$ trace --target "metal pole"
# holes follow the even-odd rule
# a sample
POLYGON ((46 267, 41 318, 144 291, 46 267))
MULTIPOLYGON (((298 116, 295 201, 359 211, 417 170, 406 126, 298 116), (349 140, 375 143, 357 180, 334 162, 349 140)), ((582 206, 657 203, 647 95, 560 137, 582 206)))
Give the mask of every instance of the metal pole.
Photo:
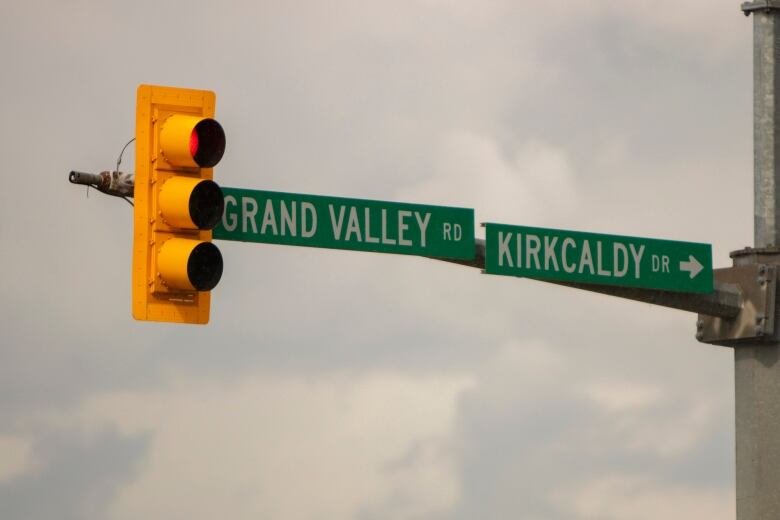
POLYGON ((780 193, 777 175, 780 156, 777 122, 780 105, 778 101, 778 82, 780 70, 778 66, 778 18, 780 2, 769 2, 765 1, 745 3, 742 7, 746 14, 753 14, 754 32, 754 223, 755 248, 763 248, 780 244, 780 227, 778 219, 780 193))
POLYGON ((117 171, 104 171, 98 174, 75 171, 69 172, 69 182, 92 187, 106 194, 123 198, 134 197, 134 175, 128 173, 117 171))
MULTIPOLYGON (((767 341, 734 345, 735 355, 735 415, 737 520, 759 520, 780 518, 780 362, 780 343, 776 334, 767 341)), ((768 263, 780 264, 776 246, 780 245, 780 134, 778 128, 780 81, 780 2, 773 0, 761 0, 743 3, 742 10, 747 15, 753 14, 754 56, 754 227, 755 253, 763 256, 768 263)), ((735 258, 735 264, 753 261, 756 254, 735 258)))

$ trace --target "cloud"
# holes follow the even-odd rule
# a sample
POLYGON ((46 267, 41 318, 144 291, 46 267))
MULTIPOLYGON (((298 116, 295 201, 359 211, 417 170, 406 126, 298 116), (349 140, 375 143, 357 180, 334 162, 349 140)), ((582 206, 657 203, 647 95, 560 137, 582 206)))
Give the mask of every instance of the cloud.
POLYGON ((105 430, 95 434, 84 436, 79 431, 52 429, 32 435, 32 456, 35 461, 34 467, 0 482, 0 516, 5 519, 18 520, 55 518, 66 520, 95 520, 105 518, 106 509, 123 483, 132 477, 146 449, 143 436, 127 437, 117 435, 115 431, 105 430))
POLYGON ((0 436, 0 482, 16 478, 20 475, 34 468, 34 462, 32 458, 32 443, 31 439, 17 436, 6 436, 0 436))
POLYGON ((563 222, 577 211, 575 171, 563 149, 542 141, 528 140, 505 152, 498 143, 486 136, 466 131, 445 133, 435 152, 435 168, 430 177, 404 190, 401 196, 413 200, 424 200, 451 205, 464 204, 464 193, 468 198, 468 206, 476 208, 477 221, 541 223, 563 222))
POLYGON ((115 393, 94 397, 75 410, 37 419, 51 425, 78 427, 85 432, 117 429, 123 436, 148 438, 149 445, 137 478, 123 485, 110 504, 108 518, 119 519, 184 517, 195 519, 213 518, 229 510, 232 518, 276 518, 280 519, 385 517, 402 518, 427 518, 452 506, 460 492, 454 465, 451 437, 458 395, 471 384, 462 377, 413 377, 390 373, 345 373, 307 380, 260 373, 236 383, 215 383, 183 379, 168 389, 137 393, 115 393))
POLYGON ((600 5, 605 12, 611 12, 616 18, 625 20, 637 27, 643 27, 643 37, 649 37, 651 31, 668 36, 667 43, 709 62, 715 59, 723 59, 737 52, 742 52, 749 36, 753 24, 742 18, 738 3, 730 4, 727 10, 707 0, 689 0, 683 3, 672 0, 657 0, 651 3, 643 2, 625 2, 618 0, 601 0, 592 4, 600 5), (682 40, 687 44, 687 49, 680 46, 682 40))
POLYGON ((597 518, 607 520, 640 520, 706 518, 710 520, 730 520, 734 518, 734 492, 725 490, 705 490, 681 487, 673 487, 632 475, 611 475, 596 479, 578 489, 569 489, 565 492, 556 494, 565 512, 580 518, 597 518))
POLYGON ((708 396, 680 396, 647 381, 620 382, 582 370, 577 358, 541 341, 517 341, 507 344, 476 370, 474 385, 463 394, 456 430, 456 442, 463 493, 453 518, 491 517, 505 519, 507 511, 521 511, 524 518, 559 519, 620 518, 662 518, 681 520, 718 511, 716 518, 731 518, 726 512, 733 502, 724 461, 714 427, 718 418, 718 404, 708 396), (720 480, 692 479, 692 475, 705 471, 700 461, 712 465, 714 456, 718 458, 720 480), (633 499, 647 506, 644 510, 633 505, 633 499))
POLYGON ((590 384, 584 389, 586 396, 596 404, 608 411, 613 411, 617 412, 634 408, 643 408, 656 403, 664 396, 663 389, 655 385, 650 385, 627 382, 600 381, 590 384))
POLYGON ((718 415, 717 404, 707 399, 690 399, 681 401, 679 397, 675 397, 659 385, 637 382, 595 380, 584 384, 581 391, 586 399, 597 408, 592 412, 607 426, 599 426, 597 431, 591 432, 593 436, 607 438, 612 449, 628 452, 652 454, 664 458, 678 457, 690 452, 707 437, 718 415))

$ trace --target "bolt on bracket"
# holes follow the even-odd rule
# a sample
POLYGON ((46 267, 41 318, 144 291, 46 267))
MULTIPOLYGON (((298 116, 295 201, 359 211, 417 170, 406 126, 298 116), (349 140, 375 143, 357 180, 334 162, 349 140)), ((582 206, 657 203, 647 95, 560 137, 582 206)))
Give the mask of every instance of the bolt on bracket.
POLYGON ((742 304, 740 312, 733 318, 723 318, 698 314, 696 337, 700 342, 724 346, 737 346, 740 342, 775 341, 775 299, 777 275, 777 266, 764 264, 749 264, 714 270, 715 282, 735 287, 742 293, 742 304))

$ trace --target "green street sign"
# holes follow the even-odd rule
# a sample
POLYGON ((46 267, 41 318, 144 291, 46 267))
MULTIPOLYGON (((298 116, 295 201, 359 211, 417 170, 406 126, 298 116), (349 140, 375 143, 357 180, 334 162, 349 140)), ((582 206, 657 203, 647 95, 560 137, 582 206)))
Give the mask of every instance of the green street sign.
POLYGON ((473 209, 333 197, 231 188, 222 188, 225 202, 225 209, 221 223, 212 231, 214 239, 415 255, 432 257, 469 260, 475 257, 473 209))
POLYGON ((486 224, 485 272, 491 274, 526 277, 545 280, 656 289, 681 292, 708 293, 713 291, 712 253, 710 244, 684 242, 521 226, 497 224, 486 224))

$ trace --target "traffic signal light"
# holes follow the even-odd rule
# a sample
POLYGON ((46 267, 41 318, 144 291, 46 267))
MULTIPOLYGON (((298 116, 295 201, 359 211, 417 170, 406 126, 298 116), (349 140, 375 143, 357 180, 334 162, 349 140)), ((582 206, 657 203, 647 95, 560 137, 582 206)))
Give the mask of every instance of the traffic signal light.
POLYGON ((222 191, 213 180, 213 167, 219 162, 225 150, 225 135, 221 126, 214 118, 216 95, 209 91, 142 85, 137 90, 136 123, 136 165, 134 205, 133 287, 132 294, 134 319, 143 320, 205 324, 209 321, 210 292, 220 280, 223 264, 220 250, 211 242, 212 230, 222 217, 224 202, 222 191))

